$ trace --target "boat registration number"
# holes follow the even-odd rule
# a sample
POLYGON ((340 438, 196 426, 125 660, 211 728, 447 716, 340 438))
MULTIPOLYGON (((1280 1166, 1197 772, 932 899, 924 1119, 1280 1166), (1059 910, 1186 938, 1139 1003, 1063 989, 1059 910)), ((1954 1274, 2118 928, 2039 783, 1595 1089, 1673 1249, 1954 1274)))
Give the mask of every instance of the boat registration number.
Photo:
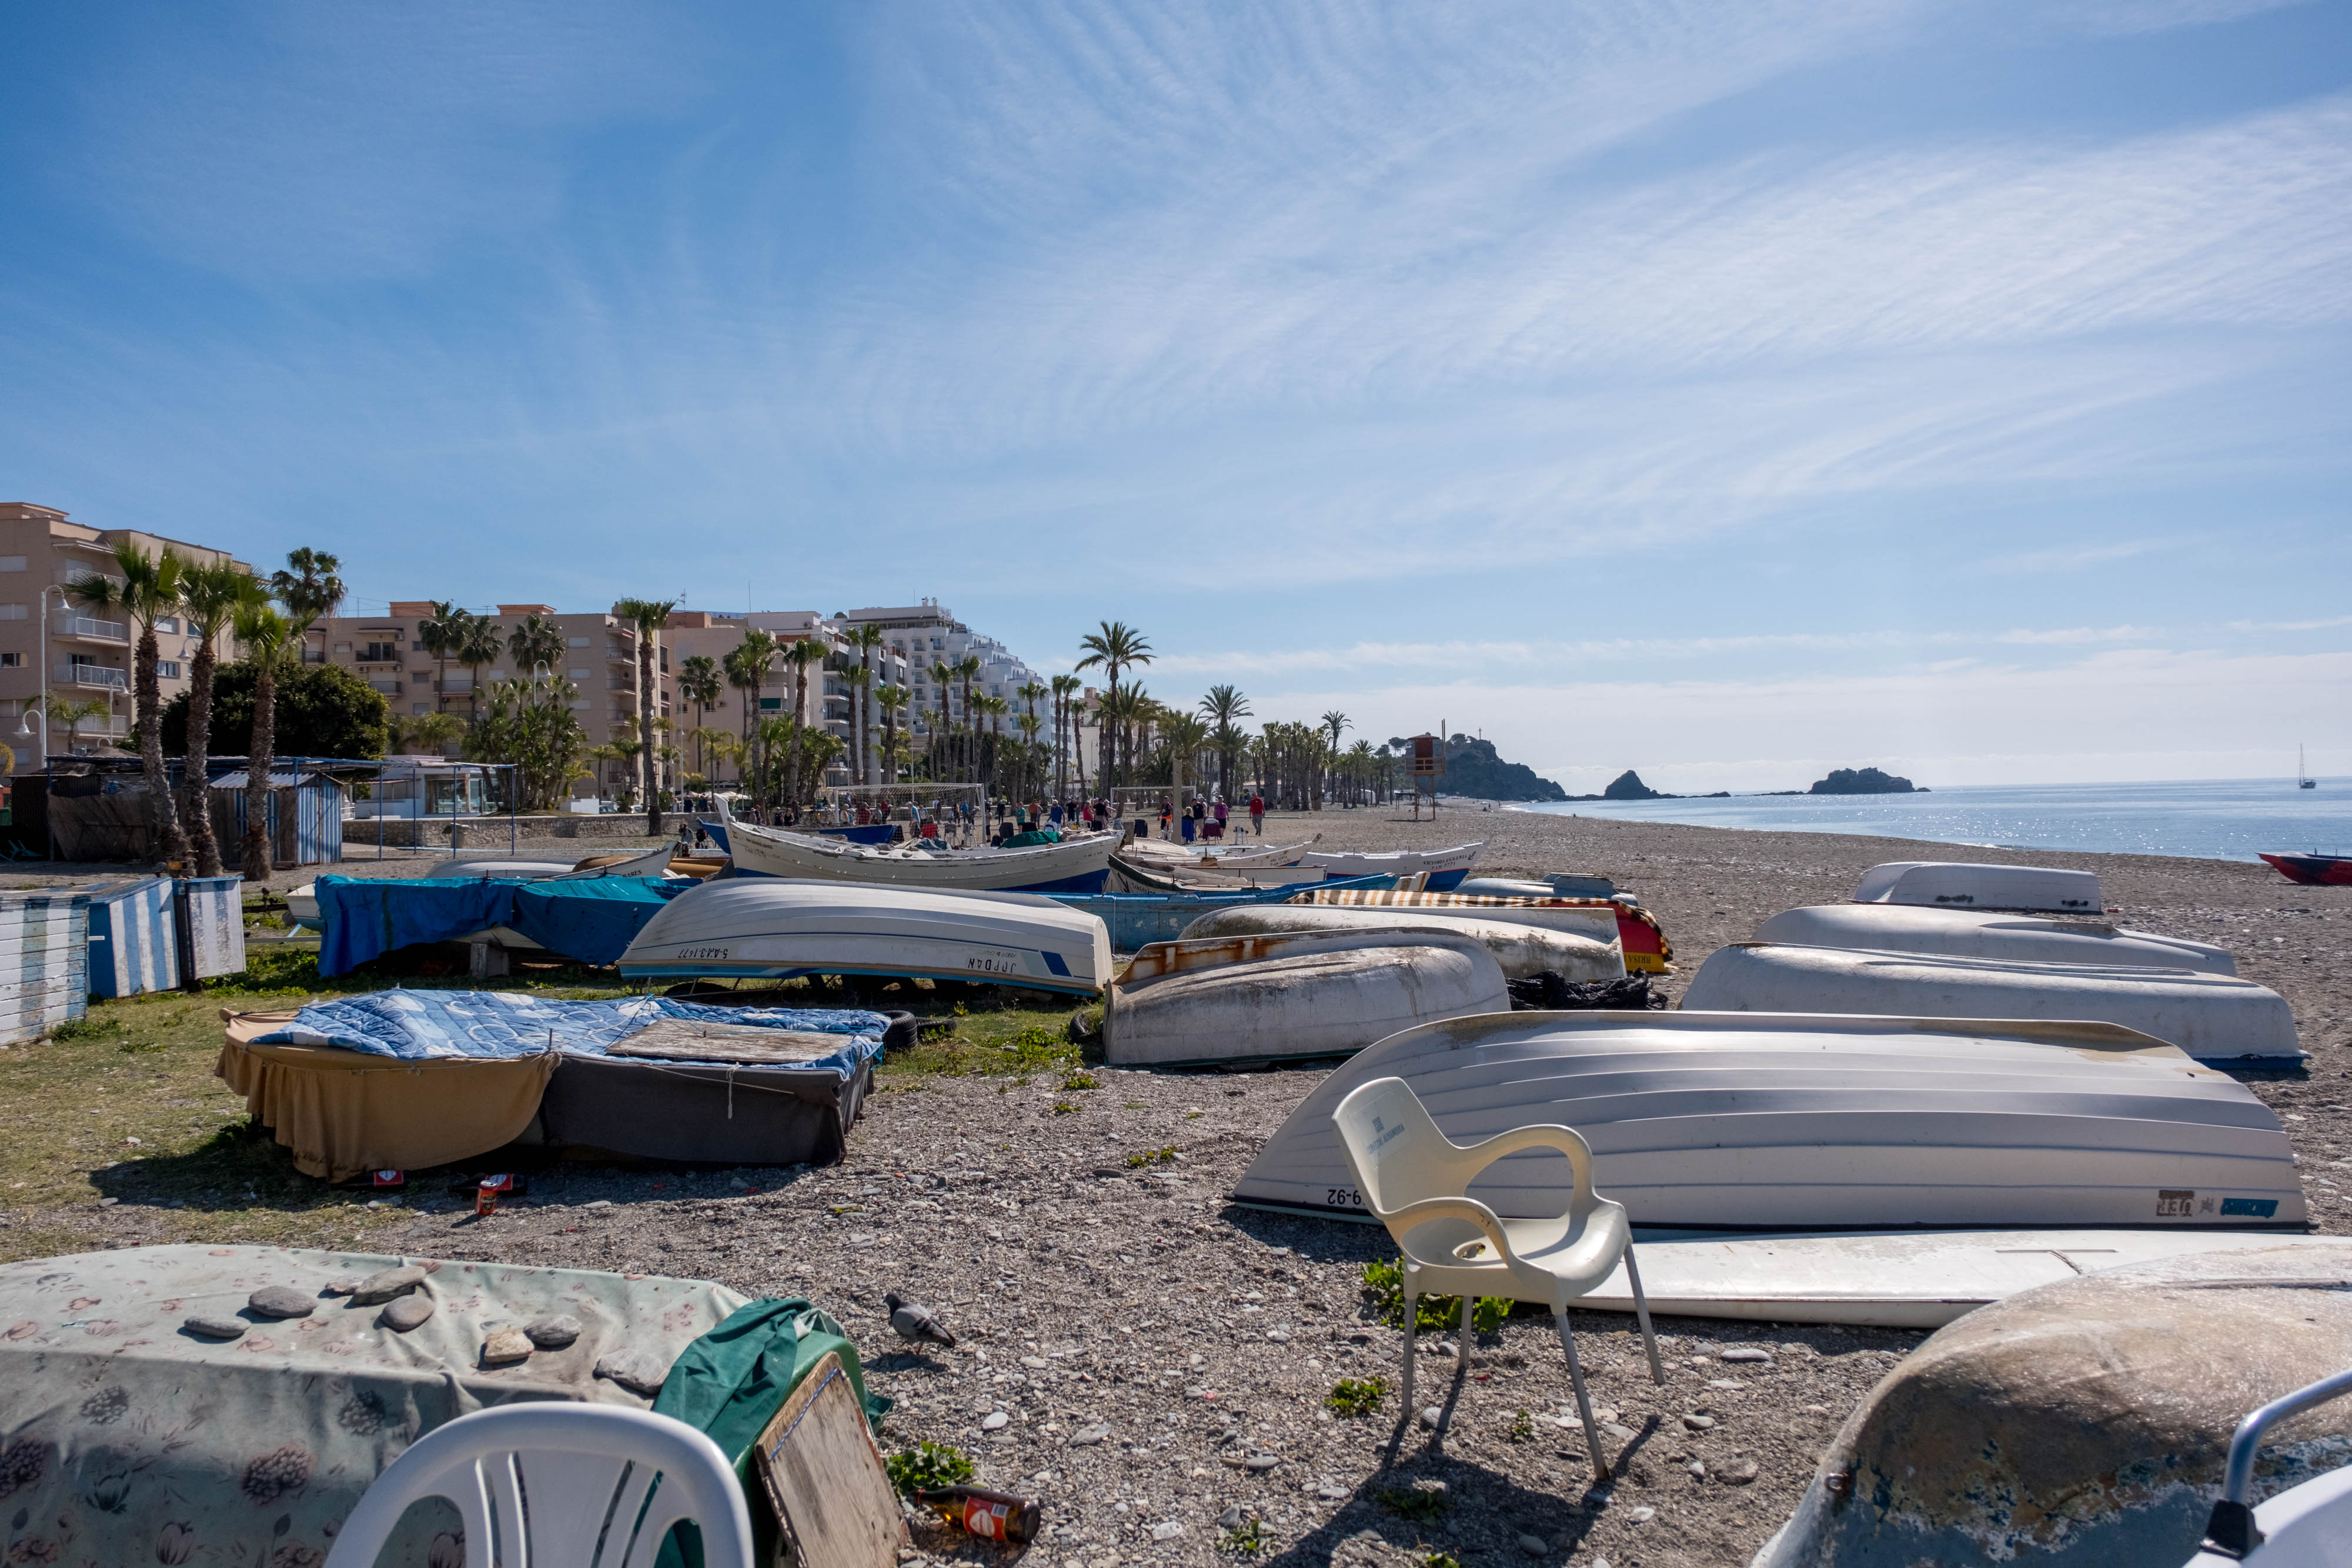
POLYGON ((696 960, 726 959, 731 956, 731 948, 725 945, 682 947, 677 956, 682 960, 696 960))
POLYGON ((967 971, 996 975, 1023 975, 1028 972, 1021 953, 1010 950, 982 949, 969 954, 966 958, 967 971))
POLYGON ((1342 1188, 1327 1188, 1327 1207, 1352 1208, 1361 1208, 1365 1206, 1360 1192, 1353 1187, 1342 1188))

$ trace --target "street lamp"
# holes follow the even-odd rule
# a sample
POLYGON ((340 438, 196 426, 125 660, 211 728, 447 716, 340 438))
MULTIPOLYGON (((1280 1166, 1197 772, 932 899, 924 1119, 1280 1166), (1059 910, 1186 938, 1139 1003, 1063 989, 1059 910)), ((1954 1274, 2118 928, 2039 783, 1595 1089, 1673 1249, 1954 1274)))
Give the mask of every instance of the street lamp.
MULTIPOLYGON (((40 726, 38 737, 44 758, 44 819, 46 834, 48 841, 49 859, 54 862, 56 858, 54 831, 49 815, 50 802, 50 769, 46 712, 26 706, 16 733, 21 738, 34 737, 33 722, 37 719, 40 726)), ((43 695, 44 708, 47 702, 46 688, 43 695)))

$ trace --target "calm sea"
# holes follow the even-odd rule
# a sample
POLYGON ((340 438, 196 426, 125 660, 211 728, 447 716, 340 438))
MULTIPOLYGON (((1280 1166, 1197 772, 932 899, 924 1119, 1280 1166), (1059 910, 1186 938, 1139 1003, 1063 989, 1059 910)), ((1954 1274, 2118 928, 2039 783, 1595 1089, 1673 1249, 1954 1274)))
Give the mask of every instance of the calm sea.
POLYGON ((1973 846, 2137 853, 2252 861, 2258 851, 2352 852, 2352 780, 2322 780, 2315 790, 2298 790, 2291 780, 2251 780, 1952 788, 1906 795, 1851 797, 1735 797, 1629 802, 1570 801, 1517 808, 1539 811, 1735 828, 1887 836, 1973 846))

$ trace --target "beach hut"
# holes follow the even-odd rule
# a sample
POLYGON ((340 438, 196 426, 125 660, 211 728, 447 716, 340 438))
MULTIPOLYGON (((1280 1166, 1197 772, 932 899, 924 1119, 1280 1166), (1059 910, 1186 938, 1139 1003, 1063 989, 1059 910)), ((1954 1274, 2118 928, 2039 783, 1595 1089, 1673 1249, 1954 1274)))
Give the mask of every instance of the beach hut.
MULTIPOLYGON (((333 863, 341 859, 347 790, 343 780, 334 773, 306 759, 289 759, 276 765, 268 779, 264 828, 273 867, 281 868, 333 863)), ((234 772, 217 773, 212 780, 211 812, 225 862, 238 862, 247 821, 247 774, 240 758, 234 772)), ((224 759, 215 758, 214 768, 222 768, 224 759)))
POLYGON ((246 967, 241 892, 242 879, 234 873, 216 877, 183 879, 177 883, 182 939, 181 973, 199 979, 236 973, 246 967))
POLYGON ((33 1039, 59 1023, 86 1016, 89 987, 89 894, 79 890, 0 892, 0 1045, 33 1039))
POLYGON ((173 883, 163 877, 133 877, 100 883, 89 889, 89 991, 94 996, 113 998, 176 988, 181 982, 173 883))

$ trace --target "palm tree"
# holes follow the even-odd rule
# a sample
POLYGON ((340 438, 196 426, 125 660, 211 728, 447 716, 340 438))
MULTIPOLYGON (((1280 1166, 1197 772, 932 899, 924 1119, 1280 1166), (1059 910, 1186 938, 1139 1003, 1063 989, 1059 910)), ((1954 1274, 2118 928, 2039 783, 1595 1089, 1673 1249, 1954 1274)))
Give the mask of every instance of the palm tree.
POLYGON ((1325 713, 1321 719, 1319 728, 1328 738, 1326 745, 1326 757, 1336 757, 1341 734, 1349 727, 1349 716, 1333 709, 1325 713))
POLYGON ((345 585, 338 575, 340 561, 334 554, 302 547, 289 553, 287 569, 272 573, 268 588, 285 607, 298 627, 307 628, 310 623, 331 615, 345 595, 345 585))
POLYGON ((248 882, 266 882, 273 866, 267 830, 268 779, 274 763, 275 686, 278 671, 299 643, 302 627, 258 599, 240 603, 235 612, 236 638, 256 671, 252 737, 249 744, 245 829, 241 846, 242 875, 248 882))
POLYGON ((968 653, 952 666, 952 673, 961 684, 963 695, 962 712, 963 720, 972 737, 969 756, 969 781, 977 781, 980 776, 978 753, 980 730, 971 686, 982 671, 982 662, 976 653, 968 653))
POLYGON ((435 711, 439 712, 446 692, 446 664, 458 653, 465 641, 471 615, 448 601, 432 601, 432 614, 417 627, 417 639, 436 663, 435 711))
POLYGON ((1083 679, 1074 674, 1061 674, 1053 676, 1050 688, 1053 699, 1053 717, 1055 754, 1055 792, 1057 798, 1068 795, 1068 779, 1066 735, 1073 714, 1072 700, 1083 688, 1083 679))
MULTIPOLYGON (((793 682, 793 731, 788 745, 787 768, 796 807, 802 796, 801 781, 804 746, 806 702, 810 665, 822 665, 827 652, 814 636, 787 644, 781 653, 793 682)), ((822 778, 823 763, 814 768, 815 776, 822 778)), ((815 733, 824 733, 821 724, 815 733)))
POLYGON ((469 671, 468 727, 478 721, 481 670, 499 662, 505 653, 505 643, 495 619, 468 612, 462 638, 451 655, 469 671))
POLYGON ((853 734, 856 740, 853 749, 853 769, 859 783, 871 783, 876 770, 872 755, 871 732, 873 728, 872 695, 873 679, 872 653, 886 644, 887 635, 880 626, 863 623, 851 629, 844 641, 857 652, 864 679, 852 682, 853 734), (863 699, 863 722, 859 722, 861 695, 863 699))
POLYGON ((697 721, 692 733, 695 747, 697 772, 704 771, 704 723, 709 708, 718 701, 723 687, 718 663, 709 655, 694 654, 680 661, 676 678, 682 698, 696 705, 697 721))
POLYGON ((950 695, 955 676, 953 667, 944 661, 933 661, 931 674, 938 689, 938 718, 932 728, 931 745, 932 759, 930 772, 934 780, 941 779, 946 772, 949 759, 950 695))
POLYGON ((390 721, 391 737, 401 750, 417 755, 445 752, 447 744, 464 733, 464 724, 456 716, 439 712, 429 712, 404 718, 395 715, 390 721))
POLYGON ((885 684, 875 689, 873 695, 879 707, 884 729, 882 781, 885 785, 897 783, 898 732, 898 727, 899 716, 908 708, 911 695, 908 689, 893 684, 885 684))
POLYGON ((153 621, 178 609, 181 578, 187 563, 167 545, 153 558, 126 539, 113 548, 119 576, 85 572, 65 585, 69 599, 93 611, 117 611, 138 622, 141 633, 134 653, 135 723, 142 767, 151 797, 151 821, 163 860, 184 862, 188 848, 167 783, 160 732, 162 705, 157 664, 161 654, 153 621))
POLYGON ((849 764, 853 784, 869 783, 867 776, 871 769, 871 737, 866 726, 860 718, 861 713, 870 714, 870 696, 873 671, 866 666, 848 666, 840 673, 848 692, 851 718, 849 764))
POLYGON ((1190 789, 1199 751, 1208 743, 1210 733, 1207 724, 1199 717, 1188 713, 1170 713, 1160 723, 1160 733, 1169 749, 1171 766, 1171 781, 1172 787, 1181 789, 1190 789))
POLYGON ((740 735, 748 751, 753 724, 759 714, 759 695, 766 682, 778 653, 777 642, 769 632, 757 627, 748 629, 740 643, 722 657, 721 665, 729 685, 742 694, 743 715, 740 735))
POLYGON ((989 797, 996 794, 996 776, 1002 733, 1001 718, 1009 709, 1009 704, 1003 699, 984 695, 971 699, 970 711, 973 716, 975 779, 984 779, 989 797), (983 716, 992 720, 994 738, 998 743, 988 747, 985 753, 985 766, 982 769, 982 734, 978 718, 983 716))
POLYGON ((566 641, 559 625, 549 616, 534 613, 528 615, 509 636, 506 646, 514 662, 516 680, 530 680, 536 666, 546 665, 552 678, 562 679, 562 666, 566 653, 566 641))
POLYGON ((1219 795, 1230 800, 1232 793, 1232 774, 1235 758, 1246 740, 1236 721, 1254 715, 1245 696, 1231 685, 1213 685, 1197 706, 1213 726, 1210 739, 1217 752, 1219 762, 1219 795))
MULTIPOLYGON (((1108 676, 1107 696, 1116 697, 1122 671, 1133 665, 1151 663, 1151 646, 1140 632, 1120 622, 1102 622, 1098 632, 1081 638, 1081 647, 1087 653, 1074 667, 1081 670, 1099 665, 1106 669, 1108 676)), ((1123 754, 1117 762, 1116 779, 1125 783, 1130 758, 1123 754)))
POLYGON ((248 574, 226 559, 206 564, 189 564, 182 573, 180 595, 189 633, 197 643, 192 664, 183 800, 197 877, 214 877, 222 874, 221 854, 210 814, 209 748, 217 638, 233 625, 237 611, 247 604, 265 601, 265 591, 248 574))
POLYGON ((636 632, 638 734, 642 738, 641 773, 649 836, 661 837, 663 828, 658 787, 658 750, 654 741, 656 697, 655 694, 656 639, 677 605, 675 601, 625 599, 614 604, 613 614, 629 622, 636 632))

